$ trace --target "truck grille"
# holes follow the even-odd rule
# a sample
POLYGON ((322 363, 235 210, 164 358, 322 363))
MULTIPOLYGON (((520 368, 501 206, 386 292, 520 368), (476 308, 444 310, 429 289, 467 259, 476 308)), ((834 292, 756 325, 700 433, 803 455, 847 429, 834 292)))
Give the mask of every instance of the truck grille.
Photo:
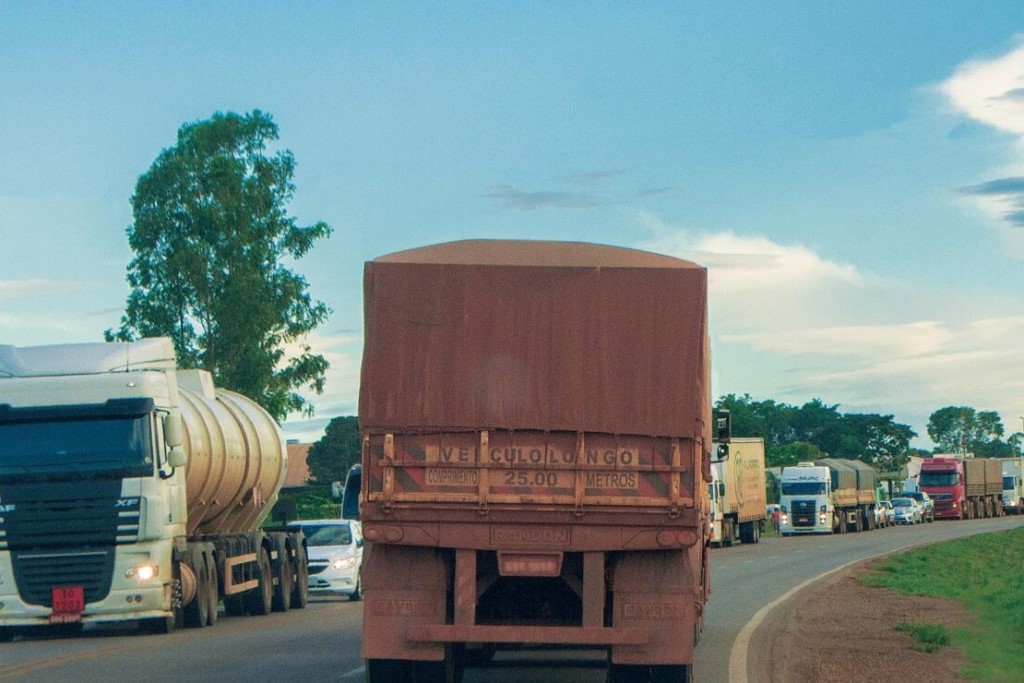
POLYGON ((817 512, 815 500, 792 500, 791 523, 793 527, 811 527, 815 526, 817 512))
POLYGON ((13 552, 14 572, 20 596, 27 603, 51 607, 52 589, 59 586, 83 586, 86 604, 102 600, 109 594, 114 563, 114 548, 102 550, 85 550, 54 553, 45 552, 13 552))
POLYGON ((0 550, 11 550, 15 581, 22 599, 31 604, 50 606, 52 587, 83 585, 86 603, 101 600, 109 594, 114 561, 114 549, 117 544, 138 541, 141 499, 121 496, 121 480, 101 480, 0 484, 0 550))

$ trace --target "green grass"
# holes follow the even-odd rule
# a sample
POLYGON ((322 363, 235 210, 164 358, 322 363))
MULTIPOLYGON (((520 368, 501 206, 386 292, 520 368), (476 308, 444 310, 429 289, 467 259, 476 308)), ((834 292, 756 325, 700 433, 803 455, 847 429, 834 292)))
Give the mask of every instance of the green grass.
POLYGON ((933 653, 943 646, 950 645, 950 636, 944 626, 919 622, 905 622, 895 627, 896 631, 907 633, 914 637, 917 643, 911 646, 912 649, 927 653, 933 653))
POLYGON ((917 642, 915 648, 933 647, 932 651, 945 644, 961 649, 970 663, 962 673, 967 678, 982 681, 1024 681, 1024 527, 1009 531, 982 535, 921 548, 890 557, 875 564, 874 570, 861 578, 865 585, 886 587, 905 594, 950 599, 960 604, 975 617, 972 623, 945 634, 945 642, 939 642, 941 626, 914 623, 903 624, 896 628, 914 635, 917 642))

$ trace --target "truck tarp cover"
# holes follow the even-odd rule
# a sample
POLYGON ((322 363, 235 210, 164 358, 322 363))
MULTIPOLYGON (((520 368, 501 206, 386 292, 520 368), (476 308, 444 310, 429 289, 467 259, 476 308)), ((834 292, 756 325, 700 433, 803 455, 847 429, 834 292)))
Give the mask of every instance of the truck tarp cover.
POLYGON ((360 426, 370 430, 451 430, 515 429, 587 431, 658 436, 687 436, 704 433, 708 407, 707 276, 705 268, 687 261, 641 251, 579 243, 487 240, 448 243, 386 255, 364 265, 365 337, 359 408, 360 426))

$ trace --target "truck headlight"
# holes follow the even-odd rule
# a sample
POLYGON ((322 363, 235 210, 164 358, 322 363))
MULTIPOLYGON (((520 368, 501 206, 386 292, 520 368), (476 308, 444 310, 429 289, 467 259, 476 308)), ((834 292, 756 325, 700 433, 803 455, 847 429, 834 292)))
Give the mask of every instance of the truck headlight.
POLYGON ((128 569, 126 573, 126 578, 131 579, 135 579, 141 582, 148 581, 158 576, 159 572, 158 564, 146 563, 128 569))

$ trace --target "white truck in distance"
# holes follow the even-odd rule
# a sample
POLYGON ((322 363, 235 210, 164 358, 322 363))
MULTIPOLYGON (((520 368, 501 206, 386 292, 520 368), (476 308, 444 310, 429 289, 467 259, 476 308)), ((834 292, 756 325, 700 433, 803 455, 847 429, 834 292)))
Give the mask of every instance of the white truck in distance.
POLYGON ((221 598, 227 614, 261 614, 305 605, 307 597, 307 557, 303 533, 260 529, 276 498, 285 475, 286 451, 281 430, 263 408, 237 393, 214 389, 209 372, 177 370, 172 342, 161 337, 125 344, 82 344, 30 347, 0 346, 0 640, 10 640, 18 630, 51 628, 76 629, 83 623, 133 621, 162 633, 181 625, 200 627, 215 623, 221 598))
POLYGON ((1024 458, 1001 458, 1002 477, 1003 481, 1002 492, 1003 507, 1007 514, 1024 514, 1024 458))
POLYGON ((831 480, 829 468, 824 466, 818 466, 811 462, 802 462, 797 465, 783 468, 780 477, 780 503, 781 509, 779 529, 783 536, 806 533, 831 534, 833 529, 833 517, 834 513, 831 495, 831 480))

